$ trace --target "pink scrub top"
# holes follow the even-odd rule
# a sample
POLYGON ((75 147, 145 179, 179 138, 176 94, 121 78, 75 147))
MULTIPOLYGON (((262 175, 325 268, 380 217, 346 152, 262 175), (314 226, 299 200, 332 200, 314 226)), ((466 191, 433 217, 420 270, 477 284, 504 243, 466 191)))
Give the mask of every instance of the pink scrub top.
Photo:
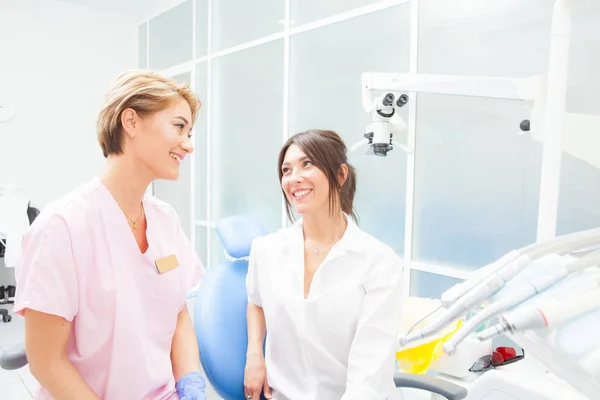
MULTIPOLYGON (((187 293, 204 275, 204 268, 183 231, 177 215, 169 205, 147 194, 143 200, 147 223, 148 251, 141 253, 125 216, 107 188, 96 178, 48 207, 39 215, 24 238, 22 256, 16 267, 17 287, 14 310, 21 315, 26 308, 63 317, 72 323, 72 331, 66 350, 67 357, 90 387, 104 400, 139 399, 157 400, 178 399, 169 353, 178 315, 186 304, 187 293), (155 265, 155 260, 175 254, 180 266, 165 273, 159 273, 155 265)), ((53 398, 42 388, 36 399, 49 399, 53 398)))

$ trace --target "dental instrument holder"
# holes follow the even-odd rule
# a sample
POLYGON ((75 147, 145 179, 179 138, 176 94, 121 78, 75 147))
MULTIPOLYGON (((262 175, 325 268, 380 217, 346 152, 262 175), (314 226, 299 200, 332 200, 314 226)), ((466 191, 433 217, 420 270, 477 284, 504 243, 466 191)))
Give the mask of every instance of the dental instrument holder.
POLYGON ((492 340, 480 341, 475 336, 470 336, 461 343, 456 349, 455 353, 451 355, 443 354, 435 361, 431 364, 430 369, 431 370, 444 375, 460 379, 466 379, 472 375, 469 369, 478 358, 492 354, 493 350, 493 345, 492 340))
MULTIPOLYGON (((537 244, 527 246, 518 251, 519 256, 505 263, 500 261, 508 259, 504 256, 491 267, 485 267, 491 275, 482 278, 480 274, 456 286, 470 288, 466 293, 453 302, 444 315, 419 331, 398 339, 399 343, 403 346, 413 341, 428 337, 438 332, 446 326, 454 321, 475 306, 489 299, 501 290, 505 284, 519 274, 522 269, 528 267, 534 261, 553 253, 566 253, 574 251, 600 243, 600 227, 563 236, 537 244)), ((459 291, 455 288, 451 288, 446 292, 455 293, 459 291)))
MULTIPOLYGON (((600 391, 600 373, 597 369, 600 364, 600 351, 589 350, 592 352, 589 357, 584 357, 587 361, 579 360, 575 353, 564 346, 558 339, 566 334, 549 326, 546 320, 541 327, 539 316, 536 316, 537 326, 521 325, 525 331, 512 330, 503 334, 513 340, 520 346, 527 349, 529 355, 543 364, 559 378, 563 379, 583 394, 591 398, 600 391)), ((573 254, 600 244, 597 230, 589 230, 577 236, 580 246, 573 242, 568 248, 560 247, 564 251, 561 262, 551 262, 535 272, 533 282, 530 278, 517 280, 516 285, 509 290, 510 296, 497 290, 489 298, 496 297, 488 309, 498 308, 502 311, 506 309, 514 310, 515 315, 522 314, 520 306, 544 294, 544 282, 549 283, 567 280, 574 275, 569 273, 585 267, 597 268, 598 259, 598 250, 580 256, 579 260, 573 262, 573 254), (507 302, 507 296, 511 301, 507 302)), ((590 329, 590 326, 600 326, 600 306, 589 305, 587 314, 582 316, 574 310, 569 316, 564 313, 569 310, 565 307, 555 312, 560 322, 564 322, 566 326, 572 325, 571 331, 590 329), (578 321, 595 312, 597 317, 589 322, 585 329, 578 321)), ((477 291, 477 286, 457 301, 454 306, 459 305, 460 301, 477 291)), ((472 337, 471 331, 475 324, 464 331, 463 336, 472 337)), ((488 312, 485 321, 498 315, 488 312)), ((588 337, 588 348, 599 348, 592 343, 588 337)), ((586 288, 592 291, 593 285, 586 283, 586 288)), ((487 333, 483 339, 491 340, 487 333)), ((492 275, 498 275, 498 271, 492 271, 492 275)), ((580 301, 588 301, 584 295, 580 301)), ((509 280, 516 278, 518 271, 509 280)), ((547 291, 554 290, 550 286, 547 291)), ((530 311, 527 315, 535 315, 530 311)), ((487 279, 488 283, 494 279, 487 279)), ((583 345, 578 343, 575 347, 583 345)), ((597 339, 596 344, 600 343, 597 339)))
POLYGON ((562 259, 555 261, 556 267, 554 268, 549 267, 546 275, 526 282, 509 295, 505 296, 488 307, 466 324, 460 332, 443 345, 447 354, 452 354, 455 350, 457 345, 475 330, 482 323, 491 319, 506 311, 518 306, 530 299, 548 290, 551 290, 557 283, 566 278, 571 274, 587 267, 595 265, 600 262, 600 249, 586 255, 579 259, 562 259))

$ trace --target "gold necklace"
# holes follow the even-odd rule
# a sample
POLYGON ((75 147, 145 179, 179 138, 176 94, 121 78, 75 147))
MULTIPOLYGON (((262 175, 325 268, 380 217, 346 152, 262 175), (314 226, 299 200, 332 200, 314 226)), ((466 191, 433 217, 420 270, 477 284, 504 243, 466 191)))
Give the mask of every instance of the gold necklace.
POLYGON ((138 217, 134 220, 130 218, 120 205, 119 206, 126 217, 132 224, 133 225, 133 229, 137 229, 137 222, 140 218, 142 216, 144 209, 142 204, 141 208, 140 213, 138 217))

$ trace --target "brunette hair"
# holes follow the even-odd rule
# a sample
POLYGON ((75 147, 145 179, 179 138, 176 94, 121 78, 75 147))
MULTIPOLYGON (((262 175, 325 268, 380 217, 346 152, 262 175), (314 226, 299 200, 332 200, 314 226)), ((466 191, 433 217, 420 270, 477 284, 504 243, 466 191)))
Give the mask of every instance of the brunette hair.
MULTIPOLYGON (((310 158, 311 162, 325 174, 329 182, 330 193, 329 198, 329 208, 332 215, 338 208, 358 222, 358 217, 353 207, 357 181, 355 169, 347 160, 347 147, 339 135, 335 132, 328 130, 310 130, 293 135, 287 140, 280 151, 278 159, 278 172, 280 184, 283 177, 282 165, 287 151, 291 145, 295 144, 310 158), (348 169, 347 177, 344 183, 340 184, 339 180, 342 169, 342 165, 346 165, 348 169)), ((286 204, 286 212, 289 220, 293 222, 293 218, 289 202, 284 192, 284 197, 286 204)))

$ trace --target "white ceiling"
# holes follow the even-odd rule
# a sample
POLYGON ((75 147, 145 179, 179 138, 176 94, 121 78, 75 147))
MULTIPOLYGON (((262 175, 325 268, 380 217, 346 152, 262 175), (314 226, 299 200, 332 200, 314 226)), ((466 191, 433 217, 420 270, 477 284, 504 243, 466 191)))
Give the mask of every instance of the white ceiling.
POLYGON ((156 15, 161 12, 165 11, 182 2, 184 0, 58 0, 61 1, 71 3, 97 10, 111 12, 127 16, 134 17, 140 20, 156 15))
POLYGON ((131 16, 138 17, 140 14, 139 4, 144 2, 141 0, 58 0, 61 1, 76 4, 93 9, 111 12, 131 16))

